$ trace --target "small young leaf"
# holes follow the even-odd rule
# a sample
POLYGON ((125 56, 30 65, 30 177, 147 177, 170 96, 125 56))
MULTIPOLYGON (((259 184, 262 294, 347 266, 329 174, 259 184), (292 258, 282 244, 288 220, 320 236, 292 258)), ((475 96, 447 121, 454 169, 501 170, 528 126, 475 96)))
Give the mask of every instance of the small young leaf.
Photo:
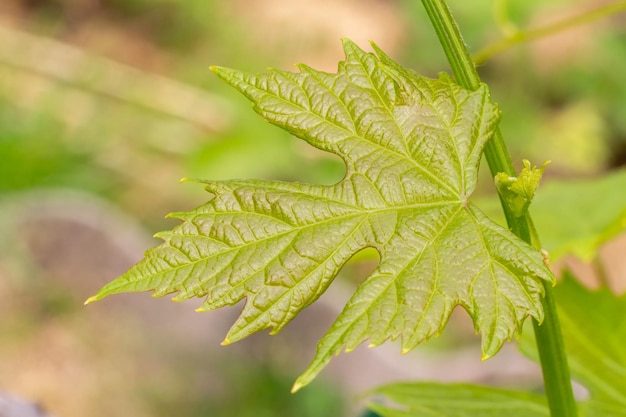
POLYGON ((495 177, 496 188, 508 206, 516 217, 523 217, 526 213, 541 179, 545 168, 549 163, 549 161, 545 163, 539 168, 532 166, 528 160, 523 160, 524 167, 518 177, 511 177, 504 173, 498 173, 495 177))
POLYGON ((424 416, 451 417, 549 417, 550 413, 544 397, 540 395, 504 389, 466 384, 417 383, 398 383, 376 388, 370 393, 382 395, 397 405, 395 407, 373 404, 369 406, 382 417, 420 417, 424 416))
POLYGON ((178 291, 175 300, 206 297, 199 311, 211 310, 247 299, 240 316, 228 333, 225 344, 270 327, 275 334, 326 290, 344 263, 358 251, 370 247, 380 252, 380 264, 359 288, 320 343, 312 364, 296 383, 294 390, 308 383, 343 346, 351 350, 368 338, 372 346, 400 337, 404 353, 442 330, 454 306, 462 305, 474 319, 476 331, 482 334, 483 357, 493 356, 505 341, 517 335, 524 319, 530 315, 541 321, 542 280, 553 280, 539 253, 506 230, 492 222, 468 200, 476 185, 478 165, 486 141, 491 137, 500 115, 484 85, 474 92, 462 89, 446 75, 430 80, 401 67, 376 48, 377 56, 363 51, 349 41, 344 42, 346 60, 340 63, 337 74, 322 73, 300 64, 298 74, 271 69, 267 74, 254 75, 220 67, 212 70, 251 100, 256 111, 269 121, 320 149, 340 155, 346 164, 346 178, 332 187, 279 182, 247 181, 206 182, 213 199, 193 211, 172 214, 184 222, 169 232, 159 234, 165 243, 147 252, 144 260, 100 291, 91 301, 119 292, 154 290, 155 297, 178 291))

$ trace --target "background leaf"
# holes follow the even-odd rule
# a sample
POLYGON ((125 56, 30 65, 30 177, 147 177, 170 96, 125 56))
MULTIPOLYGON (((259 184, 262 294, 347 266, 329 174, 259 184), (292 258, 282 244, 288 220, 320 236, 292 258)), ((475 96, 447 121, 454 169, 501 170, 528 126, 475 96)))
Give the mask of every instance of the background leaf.
POLYGON ((387 385, 373 390, 372 394, 382 395, 397 406, 390 406, 375 404, 369 406, 383 417, 419 417, 426 416, 449 417, 549 417, 550 414, 544 397, 540 395, 504 389, 466 384, 455 384, 417 383, 400 383, 387 385))
MULTIPOLYGON (((585 288, 573 278, 571 274, 565 272, 564 279, 555 289, 558 311, 569 362, 573 378, 580 382, 590 391, 591 399, 581 405, 587 416, 626 416, 626 349, 623 344, 626 339, 626 296, 619 297, 604 288, 594 291, 585 288)), ((534 338, 532 332, 525 332, 520 344, 523 353, 538 361, 534 338)))
POLYGON ((214 198, 196 210, 172 214, 184 223, 170 231, 158 235, 165 243, 147 252, 145 259, 87 301, 120 292, 153 290, 156 297, 177 291, 176 301, 205 296, 200 312, 246 301, 241 314, 228 333, 225 344, 270 327, 275 334, 325 291, 344 263, 357 252, 371 246, 381 254, 379 266, 359 288, 319 344, 313 363, 294 385, 295 390, 311 381, 335 354, 370 339, 371 346, 399 338, 406 353, 422 341, 441 332, 454 306, 462 305, 473 318, 476 330, 482 334, 483 357, 493 356, 506 340, 516 337, 526 316, 541 320, 542 279, 553 279, 540 254, 508 231, 492 222, 468 200, 476 185, 478 165, 485 142, 490 138, 500 115, 485 86, 472 93, 461 88, 445 75, 434 81, 402 68, 376 48, 378 56, 363 51, 349 41, 344 42, 346 60, 340 63, 337 75, 319 72, 301 64, 299 74, 273 70, 266 74, 253 75, 225 68, 213 68, 217 74, 249 98, 263 117, 320 149, 338 154, 346 164, 346 178, 331 187, 280 182, 240 181, 206 182, 214 198))

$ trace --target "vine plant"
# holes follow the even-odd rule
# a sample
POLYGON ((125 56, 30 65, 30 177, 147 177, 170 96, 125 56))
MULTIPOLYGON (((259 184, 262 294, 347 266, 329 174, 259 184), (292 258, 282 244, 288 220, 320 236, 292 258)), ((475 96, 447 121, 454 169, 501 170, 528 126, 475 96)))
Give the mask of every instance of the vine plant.
MULTIPOLYGON (((245 95, 264 118, 318 148, 341 156, 347 168, 343 181, 331 186, 248 180, 204 181, 212 198, 194 210, 170 214, 183 222, 172 230, 157 235, 165 242, 147 252, 143 260, 99 291, 88 303, 119 292, 152 291, 155 297, 177 292, 176 302, 197 296, 206 299, 197 311, 212 310, 246 300, 243 310, 222 343, 229 344, 265 328, 276 334, 303 309, 321 297, 348 258, 368 247, 376 249, 381 257, 378 266, 358 288, 320 342, 312 362, 294 384, 293 392, 309 384, 335 355, 369 340, 370 347, 399 338, 403 353, 442 331, 454 306, 461 305, 472 317, 476 331, 482 335, 483 359, 495 355, 506 341, 519 336, 525 318, 532 317, 538 355, 545 380, 545 396, 471 385, 395 384, 377 389, 401 407, 371 405, 382 416, 492 416, 577 416, 577 406, 572 393, 568 364, 552 288, 556 280, 547 266, 528 208, 544 169, 526 165, 517 176, 498 127, 500 111, 480 79, 445 0, 422 0, 451 65, 456 81, 444 74, 432 80, 399 65, 372 43, 373 53, 366 52, 347 39, 343 42, 345 58, 334 75, 300 65, 298 74, 276 70, 257 75, 219 67, 212 68, 217 75, 245 95), (495 180, 509 230, 489 219, 472 201, 480 159, 484 153, 495 180)), ((594 398, 581 405, 585 415, 624 415, 626 396, 617 386, 587 379, 594 398)), ((562 284, 571 293, 579 290, 575 283, 562 284)), ((527 340, 524 348, 534 356, 527 340)))

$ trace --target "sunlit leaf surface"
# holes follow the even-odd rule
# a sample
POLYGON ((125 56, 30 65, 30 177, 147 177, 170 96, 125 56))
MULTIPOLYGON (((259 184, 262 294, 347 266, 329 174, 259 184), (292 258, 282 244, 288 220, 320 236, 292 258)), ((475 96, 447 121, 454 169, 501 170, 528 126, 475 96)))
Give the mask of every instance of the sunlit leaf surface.
POLYGON ((477 171, 483 148, 498 122, 499 113, 484 85, 473 93, 463 89, 443 74, 437 80, 425 78, 396 64, 376 48, 376 55, 363 51, 349 41, 344 42, 346 60, 339 64, 338 74, 321 73, 301 64, 299 74, 275 70, 256 75, 223 68, 213 68, 217 74, 251 100, 256 111, 269 121, 320 149, 337 154, 344 160, 347 171, 344 180, 332 186, 260 181, 205 182, 213 198, 193 211, 172 214, 184 223, 170 231, 158 235, 165 243, 147 252, 144 260, 106 286, 91 301, 119 292, 153 290, 156 297, 176 292, 175 301, 204 296, 200 312, 246 301, 243 311, 228 333, 225 344, 270 327, 275 334, 325 291, 344 263, 357 252, 370 246, 380 253, 379 265, 357 290, 319 344, 314 361, 296 383, 294 390, 308 383, 341 349, 353 349, 365 340, 376 346, 389 339, 400 339, 403 352, 409 351, 422 341, 441 332, 454 306, 462 305, 472 317, 477 331, 481 333, 484 357, 493 356, 505 341, 517 335, 525 317, 541 318, 542 280, 553 279, 538 252, 489 219, 468 200, 476 185, 477 171))

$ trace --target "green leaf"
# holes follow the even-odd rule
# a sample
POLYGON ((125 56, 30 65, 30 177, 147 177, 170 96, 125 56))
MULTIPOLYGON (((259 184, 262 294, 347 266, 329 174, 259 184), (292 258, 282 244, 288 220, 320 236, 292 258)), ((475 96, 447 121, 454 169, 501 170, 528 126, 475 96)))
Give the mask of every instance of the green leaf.
POLYGON ((424 417, 428 416, 439 417, 549 417, 550 413, 544 397, 540 395, 504 389, 466 384, 455 384, 417 383, 397 383, 377 388, 370 393, 384 396, 396 406, 375 404, 368 406, 383 417, 424 417))
POLYGON ((504 173, 498 173, 495 177, 496 188, 508 206, 516 217, 523 217, 526 213, 541 179, 545 168, 549 162, 544 163, 540 168, 531 165, 528 160, 523 160, 524 167, 518 177, 511 177, 504 173))
POLYGON ((622 404, 610 403, 594 400, 586 401, 579 403, 579 410, 581 417, 622 417, 626 416, 626 407, 622 404))
MULTIPOLYGON (((605 288, 593 291, 582 286, 569 273, 565 273, 564 280, 554 289, 564 341, 573 378, 582 383, 590 391, 591 399, 581 404, 581 409, 586 410, 584 415, 595 416, 626 416, 626 348, 624 344, 626 340, 626 295, 617 296, 605 288)), ((538 361, 534 338, 530 332, 526 332, 520 344, 522 351, 531 358, 538 361)))
POLYGON ((119 292, 153 290, 156 297, 177 291, 176 301, 205 296, 200 312, 246 301, 240 316, 227 334, 227 344, 269 327, 276 333, 325 291, 344 263, 356 253, 370 247, 380 253, 379 265, 358 289, 320 343, 312 364, 295 384, 294 390, 308 383, 344 347, 349 351, 368 338, 372 346, 400 337, 403 353, 441 331, 455 305, 462 305, 474 319, 476 331, 481 333, 484 358, 494 355, 505 341, 517 335, 526 316, 541 320, 542 280, 553 280, 539 253, 506 230, 492 222, 468 200, 476 185, 478 165, 485 142, 491 137, 500 115, 485 85, 473 92, 462 89, 444 74, 434 81, 402 68, 376 48, 377 55, 366 53, 349 41, 344 42, 346 60, 339 64, 338 74, 323 73, 300 64, 298 74, 271 69, 267 74, 254 75, 220 67, 213 70, 252 101, 256 111, 269 121, 320 149, 338 154, 346 164, 346 177, 333 187, 262 181, 206 182, 213 199, 193 211, 172 214, 184 223, 170 231, 158 235, 165 243, 147 252, 144 260, 102 289, 89 302, 119 292))

